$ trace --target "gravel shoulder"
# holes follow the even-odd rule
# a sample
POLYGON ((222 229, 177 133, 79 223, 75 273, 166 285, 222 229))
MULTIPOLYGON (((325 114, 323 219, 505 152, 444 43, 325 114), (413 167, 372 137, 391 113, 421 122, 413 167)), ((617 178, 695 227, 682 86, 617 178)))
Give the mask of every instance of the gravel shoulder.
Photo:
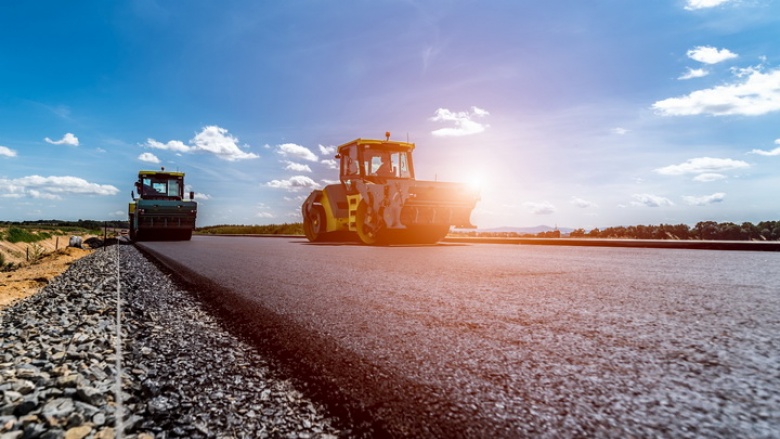
POLYGON ((322 407, 306 398, 292 382, 276 375, 270 363, 248 344, 221 327, 208 311, 130 246, 122 245, 94 252, 73 263, 70 268, 35 295, 0 310, 0 438, 147 438, 179 437, 198 438, 255 438, 262 437, 323 438, 350 437, 350 430, 338 428, 322 407), (117 352, 117 295, 121 296, 119 322, 122 349, 117 352))

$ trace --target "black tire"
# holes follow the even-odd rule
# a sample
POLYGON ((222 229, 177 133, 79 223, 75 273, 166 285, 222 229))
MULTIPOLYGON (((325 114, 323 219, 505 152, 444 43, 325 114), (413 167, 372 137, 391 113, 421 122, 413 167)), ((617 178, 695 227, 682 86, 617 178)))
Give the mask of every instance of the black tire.
POLYGON ((136 235, 133 222, 134 222, 134 215, 129 215, 129 238, 132 242, 136 240, 136 235))
POLYGON ((328 237, 327 228, 327 219, 324 208, 319 205, 314 205, 309 212, 304 218, 304 222, 303 226, 305 235, 310 242, 321 242, 326 241, 328 237))
POLYGON ((368 213, 368 206, 365 202, 361 202, 356 213, 356 224, 358 236, 363 243, 369 245, 388 245, 388 236, 385 230, 379 225, 371 224, 377 222, 372 215, 368 213))

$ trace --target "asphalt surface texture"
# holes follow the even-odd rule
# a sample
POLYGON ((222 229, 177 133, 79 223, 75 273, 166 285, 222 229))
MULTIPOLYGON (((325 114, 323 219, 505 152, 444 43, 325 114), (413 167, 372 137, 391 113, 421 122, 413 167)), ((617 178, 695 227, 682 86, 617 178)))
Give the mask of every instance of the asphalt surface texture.
POLYGON ((189 242, 144 242, 138 247, 160 258, 206 301, 216 304, 225 316, 272 355, 320 401, 367 436, 408 437, 732 437, 770 438, 780 436, 780 283, 780 253, 770 252, 448 244, 425 246, 373 247, 351 244, 312 244, 297 238, 195 237, 189 242))

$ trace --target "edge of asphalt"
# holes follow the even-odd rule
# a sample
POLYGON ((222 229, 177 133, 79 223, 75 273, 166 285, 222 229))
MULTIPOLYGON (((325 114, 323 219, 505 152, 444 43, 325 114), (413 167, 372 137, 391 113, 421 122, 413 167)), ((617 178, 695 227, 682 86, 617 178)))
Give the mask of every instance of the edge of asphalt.
MULTIPOLYGON (((644 239, 611 239, 589 238, 537 238, 515 237, 476 237, 448 236, 440 242, 446 243, 477 244, 542 245, 553 246, 584 246, 630 248, 694 249, 699 250, 763 251, 780 251, 780 241, 726 241, 704 240, 666 240, 644 239)), ((258 238, 306 238, 302 235, 278 234, 197 234, 197 236, 247 237, 258 238)))

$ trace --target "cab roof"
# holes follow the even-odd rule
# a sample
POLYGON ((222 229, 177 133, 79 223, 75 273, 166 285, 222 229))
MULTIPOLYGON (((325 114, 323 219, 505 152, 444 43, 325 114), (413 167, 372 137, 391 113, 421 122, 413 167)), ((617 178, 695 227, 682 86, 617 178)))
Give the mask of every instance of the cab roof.
POLYGON ((158 176, 163 175, 167 175, 175 177, 184 177, 185 173, 183 172, 173 172, 158 170, 151 171, 149 170, 142 170, 140 171, 139 172, 139 176, 152 175, 158 176))
POLYGON ((338 153, 342 153, 344 149, 346 149, 354 145, 359 145, 376 146, 380 148, 385 148, 395 150, 403 150, 412 151, 415 147, 414 143, 387 140, 367 139, 359 138, 338 146, 337 149, 338 153))

